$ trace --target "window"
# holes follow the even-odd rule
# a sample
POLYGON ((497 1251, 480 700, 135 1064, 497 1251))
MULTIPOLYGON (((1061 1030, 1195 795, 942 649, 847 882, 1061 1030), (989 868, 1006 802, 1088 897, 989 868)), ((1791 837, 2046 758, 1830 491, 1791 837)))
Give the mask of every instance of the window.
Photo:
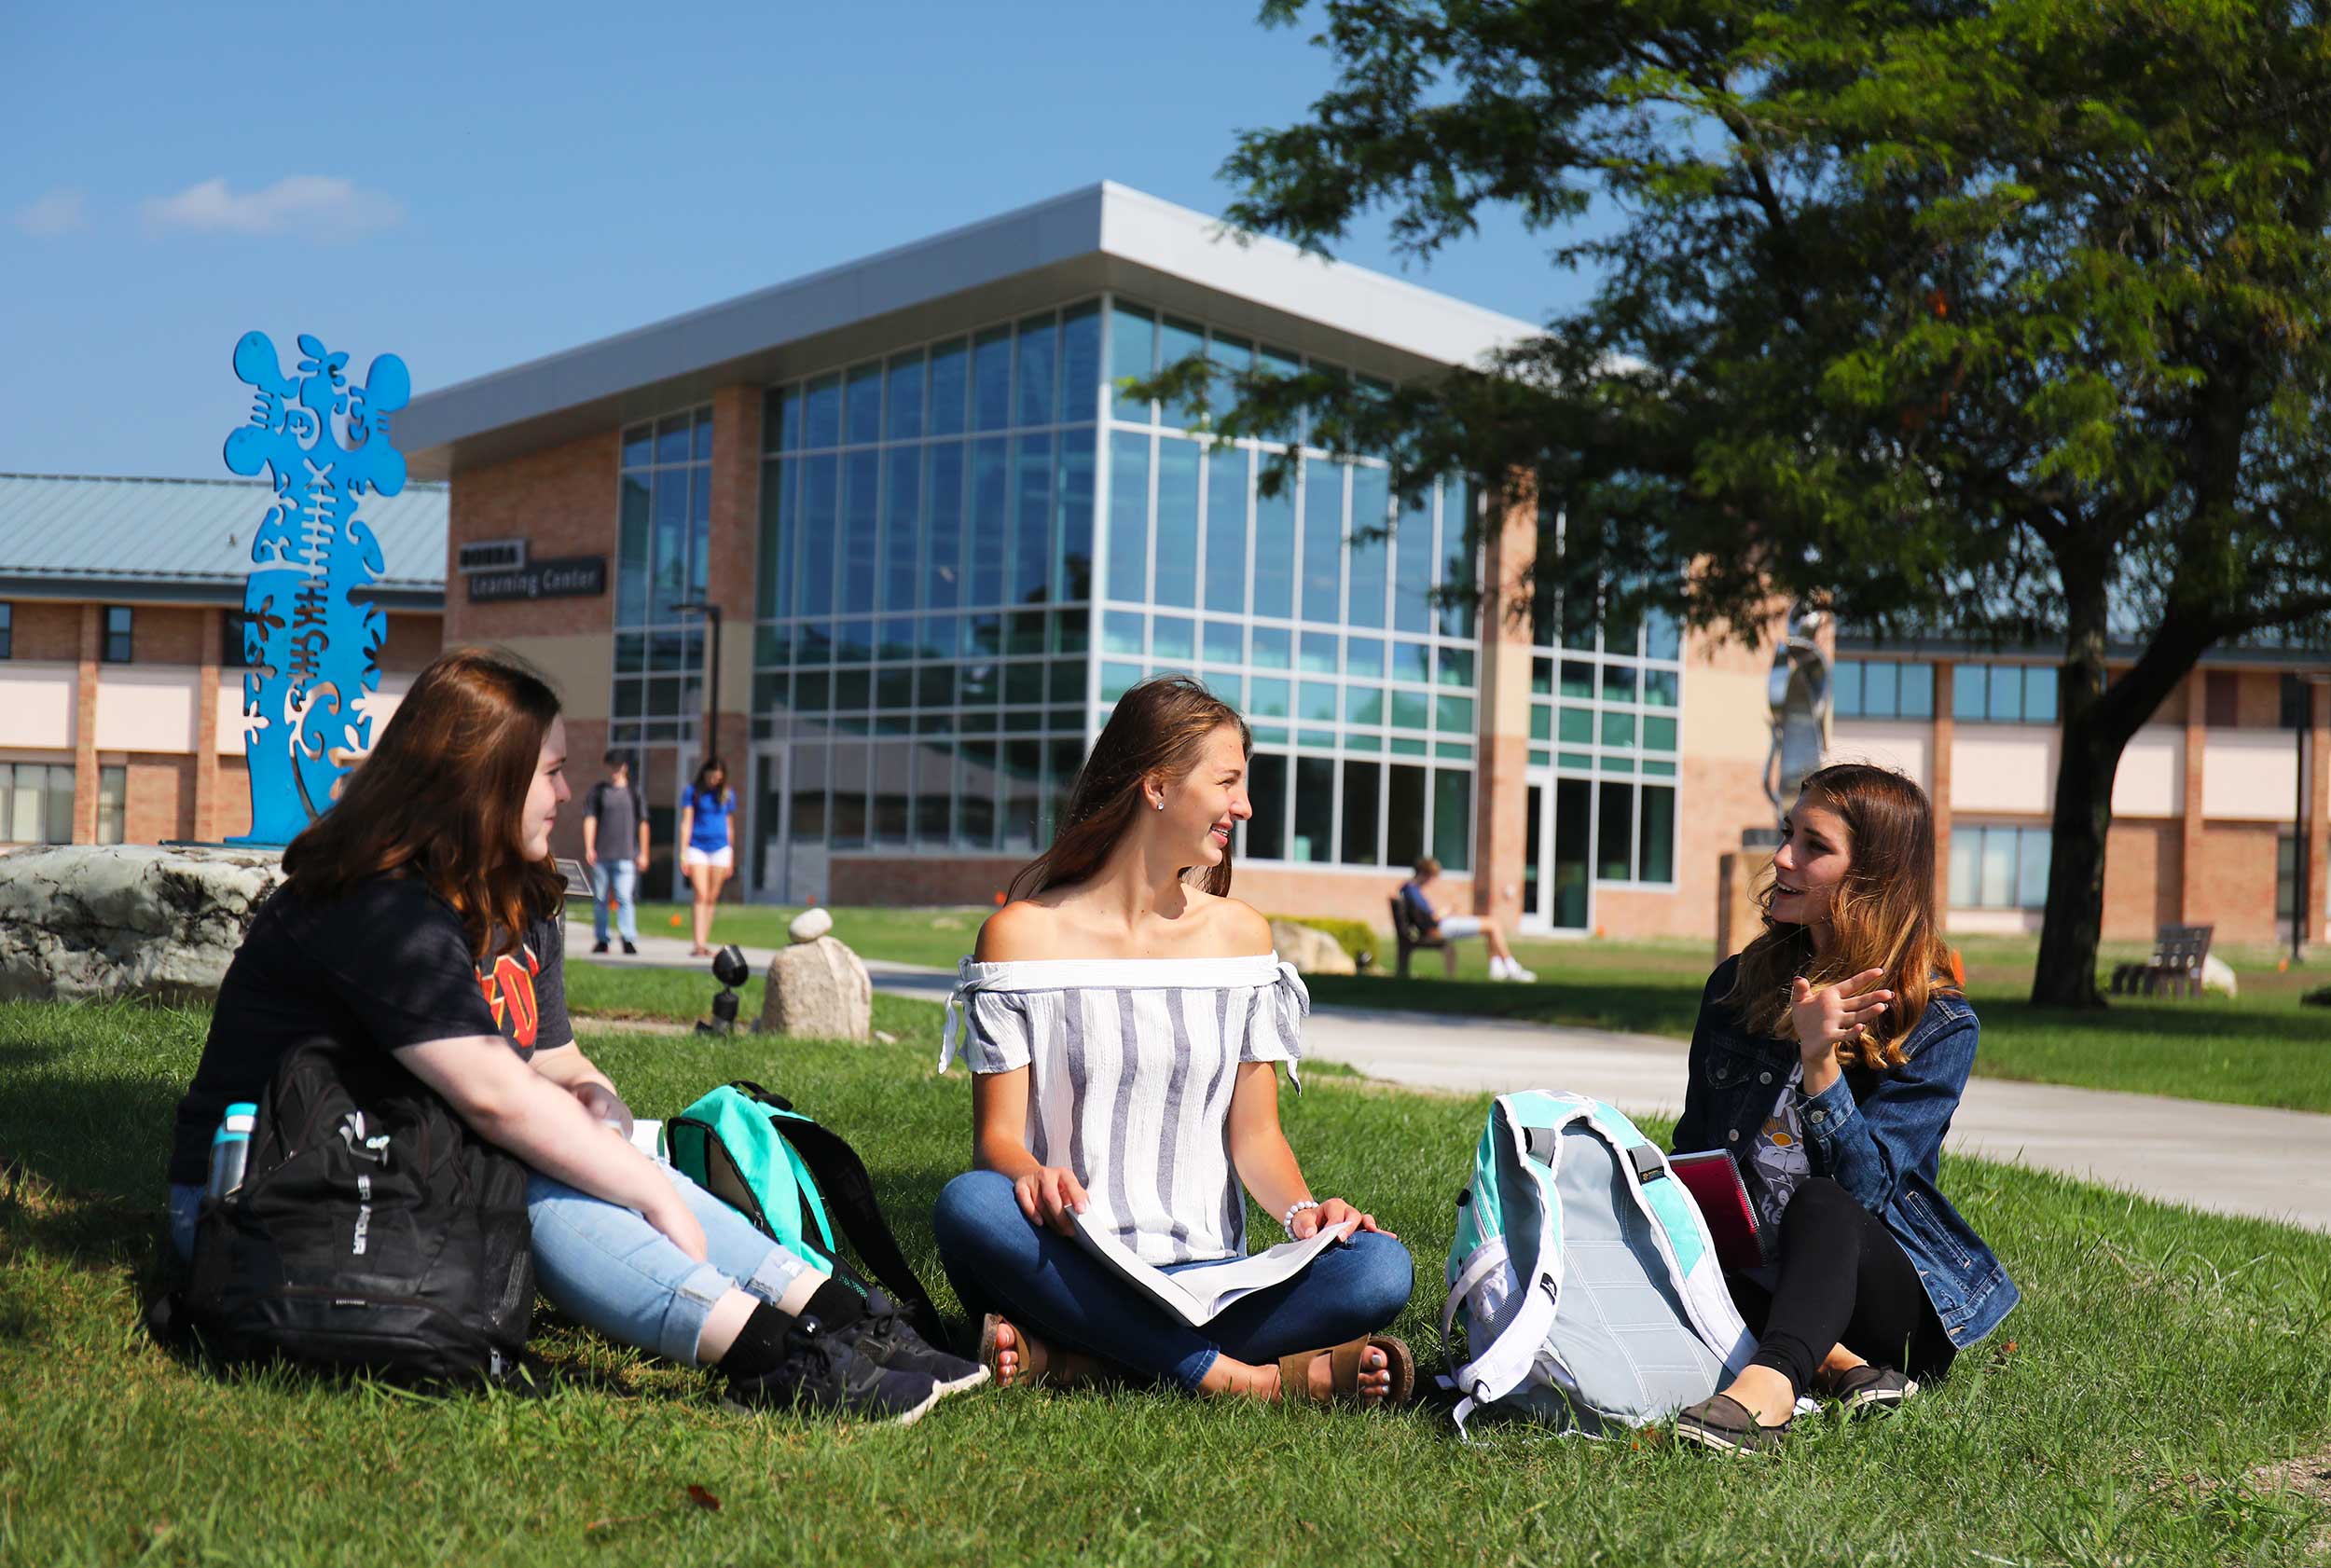
POLYGON ((1841 719, 1924 720, 1933 717, 1933 667, 1931 664, 1841 659, 1833 670, 1832 700, 1834 716, 1841 719))
POLYGON ((1960 663, 1953 670, 1952 713, 1955 720, 1966 722, 2014 722, 2054 723, 2057 719, 2057 671, 2051 667, 2006 664, 1960 663))
POLYGON ((133 612, 129 607, 108 606, 103 609, 103 635, 100 652, 103 662, 123 664, 131 662, 133 644, 133 612))
POLYGON ((2205 725, 2214 728, 2230 728, 2239 725, 2239 676, 2237 672, 2225 670, 2205 671, 2205 725))
MULTIPOLYGON (((2281 677, 2278 697, 2280 726, 2286 729, 2302 729, 2310 727, 2311 721, 2312 688, 2309 682, 2294 675, 2285 674, 2281 677)), ((5 606, 0 606, 0 616, 5 614, 5 606)), ((5 627, 5 620, 0 618, 0 627, 5 627)), ((0 656, 5 656, 4 648, 0 648, 0 656)))
POLYGON ((2051 840, 2048 827, 1958 824, 1951 836, 1949 903, 1954 909, 2040 909, 2045 906, 2051 840))
POLYGON ((0 659, 13 658, 12 640, 12 604, 0 601, 0 659))
POLYGON ((229 668, 248 667, 250 661, 246 653, 245 640, 247 617, 241 608, 226 610, 221 618, 221 642, 219 660, 222 667, 229 668))
POLYGON ((96 842, 102 845, 117 845, 124 842, 126 809, 126 767, 119 765, 101 766, 96 831, 96 842))
POLYGON ((6 785, 5 818, 0 819, 0 839, 18 844, 71 843, 73 838, 74 770, 68 765, 21 763, 0 766, 0 785, 6 785))

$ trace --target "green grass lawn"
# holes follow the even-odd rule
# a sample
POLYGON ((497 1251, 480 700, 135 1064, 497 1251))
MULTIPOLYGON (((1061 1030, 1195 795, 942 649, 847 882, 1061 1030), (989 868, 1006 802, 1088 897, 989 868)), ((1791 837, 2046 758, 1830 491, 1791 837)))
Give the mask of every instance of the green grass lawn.
MULTIPOLYGON (((1427 1410, 1390 1416, 1201 1403, 1152 1393, 966 1395, 906 1431, 736 1414, 713 1402, 708 1380, 553 1325, 537 1343, 572 1380, 546 1400, 414 1396, 271 1379, 225 1384, 171 1359, 138 1334, 135 1284, 158 1215, 166 1124, 208 1027, 202 1011, 0 1005, 0 1563, 1419 1563, 2296 1564, 2331 1551, 2331 1504, 2268 1478, 2320 1473, 2331 1437, 2331 1237, 2192 1215, 2059 1178, 1947 1157, 1942 1180, 2024 1286, 2026 1302, 1942 1384, 1888 1423, 1846 1428, 1819 1422, 1771 1463, 1723 1462, 1657 1440, 1593 1444, 1488 1427, 1468 1447, 1427 1410)), ((908 1254, 950 1308, 932 1254, 928 1209, 968 1154, 969 1083, 934 1075, 935 1005, 878 997, 876 1021, 897 1046, 613 1034, 590 1045, 643 1114, 670 1114, 708 1086, 741 1075, 766 1081, 850 1136, 869 1162, 908 1254)), ((1364 1200, 1410 1243, 1420 1289, 1398 1326, 1430 1367, 1453 1204, 1486 1103, 1323 1075, 1284 1114, 1317 1190, 1364 1200)))
MULTIPOLYGON (((1971 995, 1985 1025, 1976 1070, 1982 1075, 2331 1113, 2331 1009, 2302 1007, 2300 993, 2331 980, 2331 963, 2278 971, 2279 952, 2262 947, 2219 949, 2241 982, 2239 1000, 2213 994, 2194 1000, 2118 997, 2103 1014, 2033 1008, 2027 999, 2037 943, 2032 938, 1972 938, 1961 942, 1971 995)), ((1516 952, 1539 978, 1535 986, 1491 983, 1482 943, 1462 943, 1457 980, 1445 979, 1438 954, 1419 954, 1407 982, 1385 974, 1309 979, 1314 1002, 1384 1010, 1451 1012, 1688 1038, 1713 959, 1706 943, 1678 942, 1522 941, 1516 952)), ((834 909, 836 934, 866 956, 950 968, 968 951, 985 910, 845 908, 834 909)), ((794 910, 743 906, 723 909, 716 936, 749 944, 780 945, 794 910)), ((672 1008, 655 1016, 698 1017, 714 988, 692 975, 670 992, 672 1008)), ((2104 950, 2103 965, 2145 956, 2141 947, 2117 943, 2104 950)), ((660 930, 669 906, 645 905, 641 919, 660 930)), ((577 1010, 587 1008, 590 981, 575 983, 577 1010)), ((758 1015, 757 992, 746 1016, 758 1015)))

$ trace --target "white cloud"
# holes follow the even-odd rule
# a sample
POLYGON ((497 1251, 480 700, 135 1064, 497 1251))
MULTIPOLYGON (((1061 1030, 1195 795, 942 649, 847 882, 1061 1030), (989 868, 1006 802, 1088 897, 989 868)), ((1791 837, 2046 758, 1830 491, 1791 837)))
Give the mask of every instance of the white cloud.
POLYGON ((19 230, 32 237, 45 239, 60 237, 84 227, 87 222, 84 194, 76 189, 58 188, 18 209, 12 215, 12 222, 19 230))
POLYGON ((393 227, 404 219, 405 208, 394 198, 358 187, 352 181, 339 176, 289 175, 266 187, 238 195, 223 177, 201 181, 172 196, 147 199, 142 206, 147 223, 156 228, 254 235, 293 234, 322 242, 348 240, 367 231, 393 227))

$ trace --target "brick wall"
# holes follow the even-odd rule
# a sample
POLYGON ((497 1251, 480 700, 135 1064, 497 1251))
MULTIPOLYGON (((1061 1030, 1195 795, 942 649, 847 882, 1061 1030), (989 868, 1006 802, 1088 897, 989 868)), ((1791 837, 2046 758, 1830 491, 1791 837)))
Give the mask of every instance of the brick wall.
POLYGON ((133 607, 133 663, 140 665, 200 665, 217 656, 216 645, 204 642, 205 614, 200 608, 142 604, 133 607))
POLYGON ((836 904, 922 905, 970 904, 990 906, 1026 860, 1020 857, 926 858, 910 856, 862 856, 845 853, 834 855, 828 866, 828 901, 836 904))
POLYGON ((192 756, 132 753, 126 760, 124 835, 126 842, 150 844, 168 839, 195 838, 194 785, 195 760, 192 756))
POLYGON ((81 609, 80 603, 21 599, 12 601, 12 659, 30 662, 72 662, 79 657, 81 609))
POLYGON ((2211 822, 2202 827, 2199 860, 2187 865, 2183 910, 2188 923, 2214 925, 2216 942, 2272 942, 2275 939, 2276 848, 2280 829, 2273 823, 2211 822))
POLYGON ((2151 941, 2161 925, 2178 923, 2184 832, 2177 820, 2115 820, 2108 831, 2102 930, 2106 941, 2151 941))
POLYGON ((387 632, 378 659, 383 672, 416 673, 436 657, 443 648, 444 615, 438 613, 392 612, 387 614, 387 632))
POLYGON ((610 430, 497 463, 456 473, 448 499, 448 575, 443 645, 490 644, 516 639, 607 633, 613 625, 620 459, 618 431, 610 430), (528 540, 531 557, 600 555, 609 557, 608 593, 597 598, 564 598, 476 605, 469 603, 465 586, 450 564, 462 543, 515 537, 528 540))

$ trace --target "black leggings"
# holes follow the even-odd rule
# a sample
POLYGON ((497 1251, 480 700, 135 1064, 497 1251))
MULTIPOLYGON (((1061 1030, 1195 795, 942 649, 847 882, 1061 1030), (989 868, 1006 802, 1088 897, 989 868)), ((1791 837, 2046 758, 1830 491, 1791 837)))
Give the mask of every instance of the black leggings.
POLYGON ((1915 1270, 1883 1222, 1828 1177, 1814 1177, 1797 1187, 1781 1219, 1777 1288, 1770 1291, 1740 1274, 1726 1275, 1734 1300, 1759 1341, 1751 1363, 1783 1373, 1800 1396, 1813 1385, 1815 1369, 1838 1343, 1873 1364, 1924 1377, 1940 1376, 1955 1355, 1915 1270))

